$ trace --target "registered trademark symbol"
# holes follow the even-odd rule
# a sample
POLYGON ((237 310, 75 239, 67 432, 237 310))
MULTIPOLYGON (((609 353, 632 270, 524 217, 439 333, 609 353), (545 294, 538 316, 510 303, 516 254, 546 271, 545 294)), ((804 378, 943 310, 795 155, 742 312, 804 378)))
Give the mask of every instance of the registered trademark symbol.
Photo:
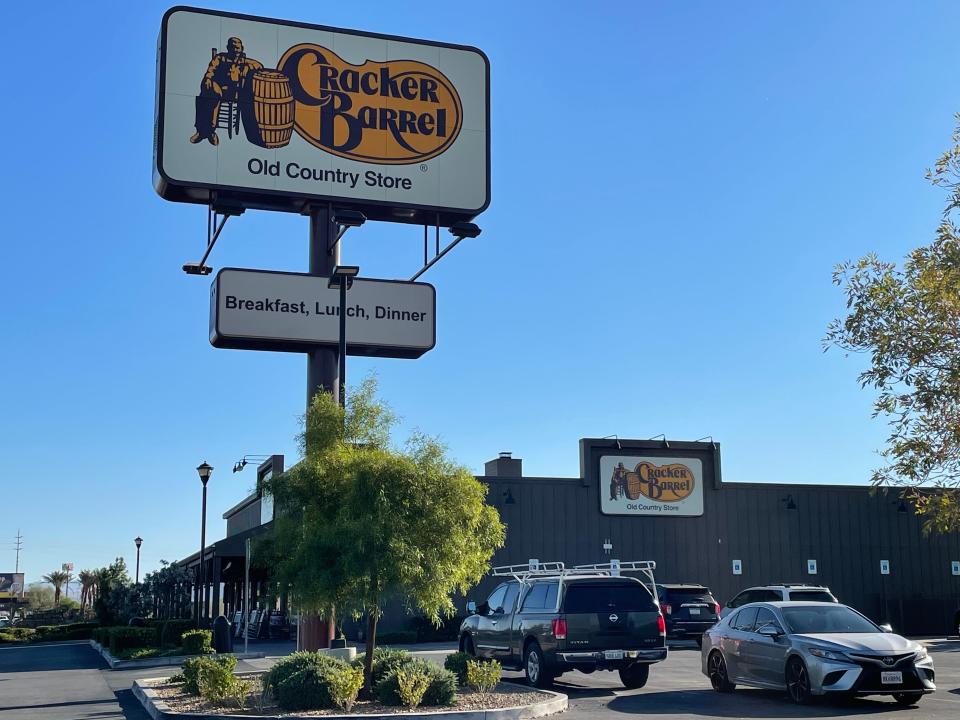
POLYGON ((419 168, 421 171, 422 172, 427 172, 428 170, 428 165, 426 164, 420 164, 419 168))

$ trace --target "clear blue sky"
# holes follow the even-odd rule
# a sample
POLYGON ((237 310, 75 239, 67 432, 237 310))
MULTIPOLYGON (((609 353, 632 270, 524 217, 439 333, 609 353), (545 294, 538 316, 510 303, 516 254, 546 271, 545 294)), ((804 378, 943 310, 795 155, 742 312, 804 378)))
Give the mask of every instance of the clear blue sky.
MULTIPOLYGON (((854 2, 388 3, 231 2, 210 6, 256 14, 476 45, 492 62, 493 204, 477 221, 484 229, 425 276, 438 292, 438 344, 419 361, 350 359, 349 379, 377 372, 383 394, 410 427, 443 436, 455 457, 477 472, 502 449, 523 458, 527 474, 571 476, 578 472, 577 439, 586 436, 698 438, 709 435, 721 443, 727 481, 866 483, 885 428, 870 416, 872 396, 855 383, 863 360, 820 351, 825 327, 843 308, 842 293, 829 282, 834 263, 874 250, 891 260, 932 239, 943 197, 923 181, 923 171, 949 143, 956 103, 957 55, 947 32, 960 18, 955 2, 897 3, 854 2)), ((209 280, 184 276, 179 265, 199 258, 205 238, 205 210, 161 201, 150 185, 156 39, 164 3, 23 3, 0 29, 5 112, 1 113, 4 280, 0 285, 0 451, 2 455, 0 571, 14 570, 13 536, 20 527, 26 540, 21 562, 30 581, 70 560, 79 568, 101 565, 122 553, 133 566, 135 535, 143 535, 142 571, 198 549, 200 487, 194 468, 204 458, 217 468, 210 485, 209 538, 223 536, 222 512, 253 488, 254 472, 229 472, 244 453, 296 453, 295 436, 306 396, 303 356, 212 349, 207 340, 209 280)), ((212 264, 301 271, 307 267, 307 221, 300 216, 251 212, 228 224, 212 264)), ((418 228, 372 223, 347 235, 343 257, 371 277, 409 278, 423 252, 418 228)))

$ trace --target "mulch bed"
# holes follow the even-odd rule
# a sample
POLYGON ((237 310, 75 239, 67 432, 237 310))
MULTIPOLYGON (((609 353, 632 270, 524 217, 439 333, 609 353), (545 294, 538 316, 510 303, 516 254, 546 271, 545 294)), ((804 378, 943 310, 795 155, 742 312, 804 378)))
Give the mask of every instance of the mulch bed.
MULTIPOLYGON (((477 693, 469 689, 460 688, 454 704, 447 706, 422 706, 413 710, 402 707, 382 705, 371 701, 357 701, 351 710, 351 714, 398 714, 415 712, 419 714, 448 711, 466 711, 507 708, 528 705, 552 699, 551 695, 535 691, 518 691, 515 686, 501 684, 491 693, 477 693)), ((224 705, 214 705, 197 696, 184 692, 182 683, 151 683, 150 687, 157 693, 159 699, 168 704, 171 711, 184 713, 239 714, 272 716, 297 715, 314 716, 341 715, 347 712, 339 708, 319 710, 284 712, 272 699, 265 702, 262 708, 258 707, 259 692, 252 694, 245 709, 237 709, 230 700, 224 705)), ((255 680, 258 676, 242 676, 255 680)))

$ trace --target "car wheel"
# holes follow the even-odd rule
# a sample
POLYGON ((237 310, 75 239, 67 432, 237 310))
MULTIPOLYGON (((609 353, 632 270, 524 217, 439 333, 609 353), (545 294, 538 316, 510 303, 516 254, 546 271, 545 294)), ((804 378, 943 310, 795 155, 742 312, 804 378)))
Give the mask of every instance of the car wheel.
POLYGON ((467 654, 475 657, 476 655, 472 639, 469 635, 465 635, 463 639, 462 646, 462 651, 467 654))
POLYGON ((893 697, 898 704, 907 706, 917 704, 924 695, 921 693, 896 693, 893 697))
POLYGON ((799 705, 809 704, 811 700, 810 683, 809 675, 806 667, 801 659, 794 657, 789 660, 786 669, 786 684, 789 697, 792 702, 799 705))
POLYGON ((529 684, 534 687, 543 688, 549 686, 552 681, 552 679, 547 670, 543 653, 540 647, 535 641, 526 646, 524 657, 524 670, 526 678, 529 684))
POLYGON ((730 693, 735 689, 735 685, 729 680, 725 661, 722 655, 719 651, 714 651, 710 656, 708 662, 708 675, 714 690, 721 693, 730 693))
POLYGON ((634 663, 619 669, 619 675, 622 683, 628 689, 638 689, 644 687, 648 680, 649 676, 649 664, 645 663, 634 663))

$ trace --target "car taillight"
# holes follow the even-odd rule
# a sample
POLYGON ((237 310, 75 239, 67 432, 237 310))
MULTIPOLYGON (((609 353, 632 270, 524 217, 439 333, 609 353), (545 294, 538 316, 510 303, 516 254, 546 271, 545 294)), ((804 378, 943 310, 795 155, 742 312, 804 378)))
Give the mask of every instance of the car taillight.
POLYGON ((552 620, 552 631, 556 639, 561 640, 566 639, 567 631, 567 627, 565 618, 556 618, 552 620))
POLYGON ((715 602, 714 605, 716 615, 719 616, 721 612, 721 608, 719 604, 715 602))
POLYGON ((658 614, 657 624, 659 633, 661 636, 665 636, 666 632, 665 621, 663 614, 658 614))
POLYGON ((665 614, 672 614, 672 605, 670 604, 663 604, 662 608, 665 614))

